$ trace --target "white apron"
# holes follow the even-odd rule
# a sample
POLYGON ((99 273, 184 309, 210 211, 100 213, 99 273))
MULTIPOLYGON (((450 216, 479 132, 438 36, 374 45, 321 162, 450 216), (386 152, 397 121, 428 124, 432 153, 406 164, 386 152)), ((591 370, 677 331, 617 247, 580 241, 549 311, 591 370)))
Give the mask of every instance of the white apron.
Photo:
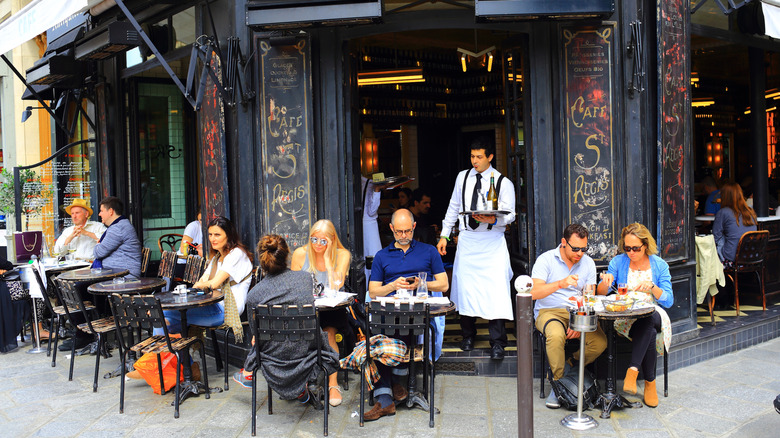
POLYGON ((462 315, 479 317, 490 320, 497 319, 514 320, 509 284, 512 276, 508 250, 503 232, 493 231, 480 232, 462 231, 458 237, 457 250, 454 263, 451 299, 456 304, 458 313, 462 315))

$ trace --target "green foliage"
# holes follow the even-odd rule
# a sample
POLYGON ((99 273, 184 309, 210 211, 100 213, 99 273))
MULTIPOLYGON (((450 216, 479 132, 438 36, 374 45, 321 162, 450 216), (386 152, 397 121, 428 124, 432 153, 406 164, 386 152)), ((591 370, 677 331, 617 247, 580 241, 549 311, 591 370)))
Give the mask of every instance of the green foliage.
MULTIPOLYGON (((25 216, 25 228, 29 230, 29 219, 41 214, 44 206, 51 198, 51 188, 43 183, 40 176, 33 170, 29 169, 25 169, 20 171, 20 179, 22 200, 21 211, 25 216)), ((13 173, 4 168, 0 174, 0 209, 6 216, 13 215, 15 211, 14 186, 13 173)))

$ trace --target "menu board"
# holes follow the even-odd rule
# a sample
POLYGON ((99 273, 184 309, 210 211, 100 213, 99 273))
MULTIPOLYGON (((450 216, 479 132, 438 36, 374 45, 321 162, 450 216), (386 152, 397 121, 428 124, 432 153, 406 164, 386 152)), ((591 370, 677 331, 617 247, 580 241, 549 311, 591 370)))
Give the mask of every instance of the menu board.
POLYGON ((688 160, 687 156, 690 134, 688 116, 690 109, 688 86, 689 82, 689 73, 686 12, 687 0, 658 1, 658 51, 659 105, 661 112, 659 119, 658 147, 659 161, 659 226, 658 237, 661 256, 668 261, 687 258, 690 229, 690 190, 689 174, 686 170, 688 160))
POLYGON ((282 235, 292 250, 306 244, 312 217, 312 209, 310 160, 312 139, 311 103, 310 52, 307 36, 281 40, 261 39, 257 41, 260 54, 260 73, 259 84, 261 91, 262 119, 261 145, 262 167, 259 184, 264 196, 264 218, 267 232, 282 235))
MULTIPOLYGON (((202 173, 200 180, 202 198, 201 211, 204 226, 212 219, 218 216, 229 217, 228 179, 227 174, 226 147, 224 103, 218 91, 217 86, 212 80, 211 76, 207 76, 201 108, 198 112, 199 124, 199 147, 202 173)), ((222 81, 218 55, 212 53, 211 62, 211 68, 217 72, 217 77, 222 81)))
POLYGON ((615 254, 616 248, 613 155, 613 63, 612 56, 614 32, 614 25, 594 27, 562 27, 564 94, 564 138, 566 149, 566 165, 568 222, 581 224, 589 230, 589 255, 596 261, 607 261, 615 254))

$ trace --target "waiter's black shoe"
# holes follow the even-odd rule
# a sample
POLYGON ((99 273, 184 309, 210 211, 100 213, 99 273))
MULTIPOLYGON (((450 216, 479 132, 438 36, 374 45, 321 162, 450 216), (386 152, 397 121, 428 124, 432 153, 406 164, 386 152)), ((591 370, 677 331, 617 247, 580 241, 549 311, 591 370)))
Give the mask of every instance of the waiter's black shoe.
POLYGON ((491 350, 490 358, 494 360, 503 360, 505 356, 505 354, 504 347, 500 346, 502 345, 494 344, 491 350))
POLYGON ((466 351, 472 351, 474 348, 474 339, 471 337, 465 337, 461 342, 460 346, 461 350, 466 351))
POLYGON ((58 346, 58 351, 69 351, 72 349, 72 345, 75 338, 76 346, 76 350, 81 349, 85 347, 91 343, 90 339, 82 337, 74 337, 64 341, 63 343, 58 346))

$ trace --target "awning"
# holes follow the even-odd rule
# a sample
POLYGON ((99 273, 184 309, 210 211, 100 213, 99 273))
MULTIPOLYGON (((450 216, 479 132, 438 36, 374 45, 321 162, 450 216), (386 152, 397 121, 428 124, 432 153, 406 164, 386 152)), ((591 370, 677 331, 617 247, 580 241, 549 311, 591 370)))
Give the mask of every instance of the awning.
POLYGON ((765 35, 769 36, 776 39, 780 39, 780 1, 776 0, 762 0, 762 9, 764 17, 765 31, 765 35))
POLYGON ((100 2, 100 0, 32 0, 29 4, 0 24, 0 54, 4 54, 44 32, 74 14, 79 13, 100 2))

